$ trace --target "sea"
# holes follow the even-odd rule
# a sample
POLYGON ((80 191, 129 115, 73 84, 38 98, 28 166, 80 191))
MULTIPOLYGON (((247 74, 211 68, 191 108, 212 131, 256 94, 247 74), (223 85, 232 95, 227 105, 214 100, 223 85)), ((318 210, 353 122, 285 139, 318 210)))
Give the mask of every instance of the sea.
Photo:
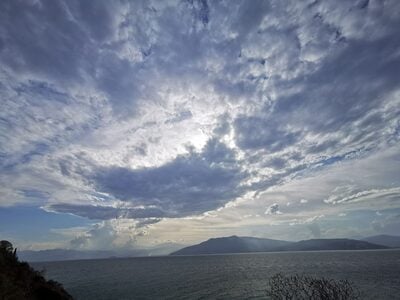
POLYGON ((400 250, 368 250, 364 251, 334 251, 260 253, 219 255, 118 258, 34 263, 30 264, 37 270, 45 270, 46 278, 55 280, 63 284, 66 290, 76 299, 94 300, 111 299, 268 299, 267 293, 269 278, 275 274, 291 275, 298 274, 335 279, 346 279, 352 282, 361 292, 361 299, 400 299, 400 250))

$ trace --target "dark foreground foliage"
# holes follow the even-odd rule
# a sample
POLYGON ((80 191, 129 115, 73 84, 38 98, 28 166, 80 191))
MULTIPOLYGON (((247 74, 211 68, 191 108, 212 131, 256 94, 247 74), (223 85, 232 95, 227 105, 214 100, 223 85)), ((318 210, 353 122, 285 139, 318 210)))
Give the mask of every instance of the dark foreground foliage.
POLYGON ((275 300, 341 300, 360 299, 360 291, 352 285, 348 280, 335 280, 323 278, 316 278, 308 276, 298 275, 288 276, 284 276, 280 274, 275 274, 269 281, 269 289, 267 292, 268 296, 275 300))
POLYGON ((19 262, 16 252, 11 243, 7 241, 0 241, 0 300, 9 300, 32 299, 32 300, 47 299, 57 300, 72 299, 72 298, 64 289, 60 283, 51 280, 47 281, 41 272, 36 271, 25 262, 19 262))

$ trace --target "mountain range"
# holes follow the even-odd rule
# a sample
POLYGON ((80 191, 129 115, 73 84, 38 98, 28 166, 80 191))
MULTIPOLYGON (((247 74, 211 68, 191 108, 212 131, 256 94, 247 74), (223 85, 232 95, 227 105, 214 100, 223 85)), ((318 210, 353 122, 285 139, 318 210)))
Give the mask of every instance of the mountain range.
POLYGON ((56 249, 36 251, 27 250, 25 251, 18 251, 18 257, 23 261, 33 262, 46 261, 76 260, 81 259, 100 259, 120 257, 151 256, 174 255, 192 255, 213 254, 236 253, 259 252, 290 251, 334 250, 354 250, 375 249, 400 248, 400 236, 378 235, 359 239, 314 239, 295 242, 262 238, 250 237, 240 237, 236 236, 213 238, 196 245, 185 247, 179 244, 171 243, 162 244, 152 248, 120 251, 115 250, 103 251, 87 251, 67 249, 56 249))
POLYGON ((400 237, 392 236, 383 236, 367 238, 363 240, 347 239, 313 239, 296 242, 249 237, 230 236, 230 237, 213 238, 199 244, 183 248, 170 254, 171 255, 198 255, 211 254, 234 253, 261 252, 294 251, 311 251, 334 250, 357 250, 380 249, 384 249, 400 247, 400 237), (379 244, 368 241, 379 241, 379 244))
POLYGON ((362 239, 364 241, 370 242, 371 243, 383 245, 392 248, 400 248, 400 238, 399 236, 383 235, 375 235, 377 236, 373 236, 362 239))
POLYGON ((28 250, 18 251, 18 256, 21 261, 35 262, 48 261, 74 260, 89 259, 100 259, 121 257, 132 257, 155 256, 161 256, 177 250, 183 247, 184 245, 172 243, 164 243, 151 248, 138 249, 132 250, 107 250, 103 251, 97 250, 84 250, 62 249, 37 250, 39 251, 28 250))

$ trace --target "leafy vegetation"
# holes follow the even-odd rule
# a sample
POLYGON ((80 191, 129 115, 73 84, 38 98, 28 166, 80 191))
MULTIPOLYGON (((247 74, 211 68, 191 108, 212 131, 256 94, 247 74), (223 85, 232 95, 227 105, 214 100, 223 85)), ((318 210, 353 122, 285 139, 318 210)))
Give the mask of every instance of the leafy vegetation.
POLYGON ((280 274, 275 274, 269 281, 269 289, 267 293, 270 298, 274 300, 341 300, 360 299, 360 291, 352 285, 352 283, 346 280, 335 280, 323 278, 316 278, 309 276, 298 275, 288 276, 284 276, 280 274))
POLYGON ((0 241, 0 300, 11 300, 30 299, 34 300, 45 299, 63 300, 72 298, 64 289, 60 283, 52 280, 47 281, 43 276, 42 272, 39 272, 30 267, 28 263, 19 261, 16 252, 11 243, 3 240, 4 241, 0 241))

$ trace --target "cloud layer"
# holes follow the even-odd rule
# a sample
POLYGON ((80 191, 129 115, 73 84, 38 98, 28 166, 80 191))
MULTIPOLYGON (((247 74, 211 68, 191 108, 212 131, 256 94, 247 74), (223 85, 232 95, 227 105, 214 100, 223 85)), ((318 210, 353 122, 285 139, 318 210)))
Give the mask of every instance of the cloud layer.
MULTIPOLYGON (((273 199, 254 207, 251 203, 302 178, 308 178, 351 161, 364 161, 397 147, 400 136, 400 87, 397 74, 400 68, 399 1, 204 1, 54 1, 7 1, 0 3, 0 205, 4 207, 19 205, 42 207, 49 211, 72 214, 103 222, 117 218, 145 221, 196 217, 224 213, 246 204, 258 209, 247 213, 298 224, 314 216, 327 215, 324 211, 333 205, 350 203, 360 210, 368 209, 362 204, 367 197, 378 206, 382 202, 385 209, 398 209, 399 177, 387 178, 376 165, 361 169, 377 180, 355 184, 350 181, 336 185, 334 194, 319 193, 315 198, 307 192, 293 200, 290 191, 285 191, 285 200, 273 199)), ((374 162, 385 165, 387 160, 381 159, 374 162)))

